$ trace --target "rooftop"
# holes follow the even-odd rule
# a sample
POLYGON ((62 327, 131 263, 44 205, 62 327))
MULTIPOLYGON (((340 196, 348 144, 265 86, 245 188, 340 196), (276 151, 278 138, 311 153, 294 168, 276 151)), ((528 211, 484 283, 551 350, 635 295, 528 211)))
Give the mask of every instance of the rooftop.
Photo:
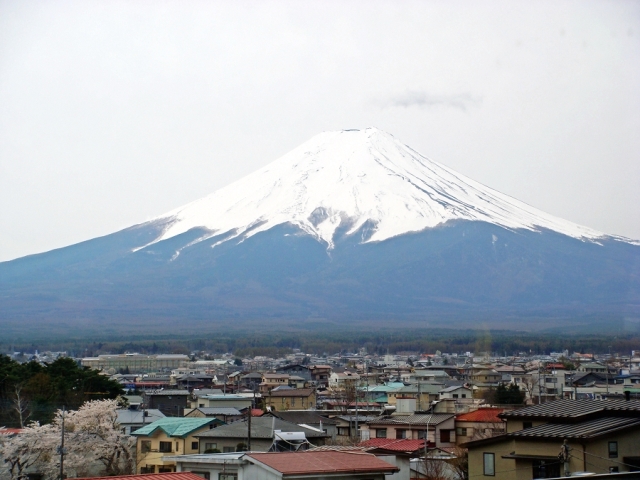
POLYGON ((197 430, 212 423, 223 423, 215 418, 176 417, 165 417, 135 431, 131 435, 138 436, 149 436, 159 429, 166 433, 170 437, 185 437, 197 430))
POLYGON ((575 419, 600 412, 614 412, 623 414, 627 412, 632 413, 636 415, 640 413, 640 400, 630 400, 628 401, 620 399, 600 400, 582 399, 584 400, 563 399, 504 412, 500 416, 506 419, 531 418, 542 417, 546 419, 575 419))
POLYGON ((374 473, 378 472, 391 473, 399 471, 397 467, 370 454, 354 451, 307 451, 302 452, 260 453, 247 454, 245 458, 267 466, 285 475, 321 474, 326 473, 374 473))
POLYGON ((202 477, 189 472, 174 472, 172 473, 159 473, 149 474, 127 475, 120 476, 98 477, 90 477, 75 479, 78 480, 153 480, 202 480, 202 477))
POLYGON ((456 418, 457 421, 470 422, 493 423, 503 423, 503 421, 498 415, 504 412, 505 409, 501 408, 480 408, 480 409, 470 412, 458 415, 456 418))
MULTIPOLYGON (((268 439, 272 439, 274 434, 274 430, 279 430, 285 432, 304 432, 307 438, 325 438, 326 434, 305 428, 299 425, 273 417, 261 416, 263 417, 253 417, 251 424, 251 437, 255 439, 259 438, 268 439)), ((220 426, 216 428, 204 431, 195 435, 198 438, 247 438, 247 423, 245 419, 231 424, 220 426)))

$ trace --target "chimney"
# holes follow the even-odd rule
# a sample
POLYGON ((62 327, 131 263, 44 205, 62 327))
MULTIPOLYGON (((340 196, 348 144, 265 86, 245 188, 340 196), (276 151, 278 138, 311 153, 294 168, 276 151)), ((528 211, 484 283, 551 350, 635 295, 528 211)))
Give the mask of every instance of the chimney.
POLYGON ((625 399, 626 401, 630 401, 631 393, 629 390, 625 390, 627 391, 624 391, 625 399))

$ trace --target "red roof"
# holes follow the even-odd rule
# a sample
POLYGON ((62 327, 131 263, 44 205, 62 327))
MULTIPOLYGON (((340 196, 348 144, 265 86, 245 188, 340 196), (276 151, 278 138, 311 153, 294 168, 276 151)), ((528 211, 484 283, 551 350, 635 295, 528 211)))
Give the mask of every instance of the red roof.
POLYGON ((386 450, 406 452, 413 452, 424 449, 424 439, 417 440, 411 439, 397 439, 375 438, 359 443, 359 446, 381 448, 386 450))
POLYGON ((472 422, 489 423, 503 423, 502 419, 497 416, 506 409, 500 408, 480 408, 480 409, 470 412, 463 414, 461 414, 456 417, 456 421, 472 422))
POLYGON ((261 409, 251 409, 251 416, 254 417, 260 417, 264 415, 264 411, 261 409))
POLYGON ((77 480, 97 480, 101 479, 108 480, 202 480, 202 477, 189 472, 176 472, 172 473, 162 473, 148 474, 128 475, 104 477, 89 477, 74 479, 77 480))
POLYGON ((10 428, 0 427, 0 435, 16 435, 22 433, 23 430, 19 428, 10 428))
POLYGON ((315 451, 300 452, 264 453, 255 453, 247 454, 245 458, 252 459, 273 469, 285 475, 299 475, 347 473, 393 473, 399 471, 397 467, 370 454, 359 452, 315 451))

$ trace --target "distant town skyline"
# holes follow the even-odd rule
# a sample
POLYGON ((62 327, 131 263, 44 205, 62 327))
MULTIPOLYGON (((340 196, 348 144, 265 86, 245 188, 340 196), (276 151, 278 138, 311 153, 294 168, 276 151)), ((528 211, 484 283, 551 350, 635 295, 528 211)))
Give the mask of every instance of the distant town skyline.
POLYGON ((639 2, 568 1, 536 3, 514 1, 392 2, 154 2, 0 1, 0 218, 0 261, 54 249, 113 232, 144 221, 206 195, 271 162, 322 131, 377 126, 424 155, 490 187, 559 217, 606 233, 640 239, 640 23, 639 2))

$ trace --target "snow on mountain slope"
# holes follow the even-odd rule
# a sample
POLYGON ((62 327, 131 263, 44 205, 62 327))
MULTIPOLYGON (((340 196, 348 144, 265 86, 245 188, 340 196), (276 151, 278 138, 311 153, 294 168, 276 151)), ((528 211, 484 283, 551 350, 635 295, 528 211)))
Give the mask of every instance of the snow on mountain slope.
POLYGON ((515 199, 491 189, 425 157, 401 143, 392 136, 375 128, 321 133, 269 165, 201 199, 174 210, 155 219, 166 225, 163 233, 153 243, 170 238, 197 227, 206 229, 208 233, 190 244, 224 234, 222 242, 235 237, 245 238, 278 225, 289 222, 333 248, 336 231, 339 227, 351 234, 365 226, 362 242, 380 241, 409 232, 417 232, 455 219, 484 221, 510 229, 549 229, 581 240, 592 241, 607 237, 627 241, 619 237, 610 237, 602 233, 547 214, 515 199))

